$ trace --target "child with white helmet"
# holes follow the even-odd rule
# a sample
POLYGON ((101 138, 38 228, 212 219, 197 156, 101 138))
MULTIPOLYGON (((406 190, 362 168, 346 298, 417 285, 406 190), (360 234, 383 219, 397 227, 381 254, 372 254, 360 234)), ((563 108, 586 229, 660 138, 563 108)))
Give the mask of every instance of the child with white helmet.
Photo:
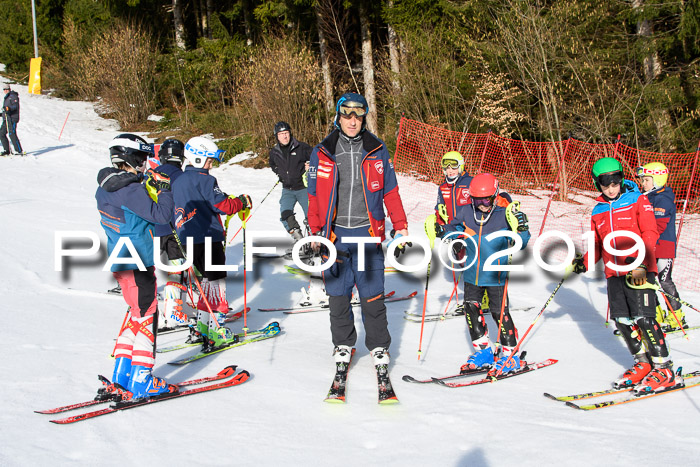
POLYGON ((205 348, 217 347, 231 342, 235 337, 229 330, 210 318, 209 307, 219 318, 227 313, 229 309, 226 293, 226 271, 209 271, 205 265, 205 242, 211 242, 211 265, 226 265, 224 228, 220 218, 221 214, 230 215, 253 207, 249 195, 229 196, 219 188, 216 178, 209 173, 214 161, 221 162, 224 151, 220 150, 214 141, 201 136, 191 138, 185 145, 184 155, 189 163, 185 168, 183 174, 174 181, 172 187, 175 206, 175 227, 183 245, 189 237, 193 238, 192 258, 194 267, 203 277, 201 286, 205 297, 200 296, 197 306, 198 314, 196 327, 189 339, 196 341, 201 341, 205 348))

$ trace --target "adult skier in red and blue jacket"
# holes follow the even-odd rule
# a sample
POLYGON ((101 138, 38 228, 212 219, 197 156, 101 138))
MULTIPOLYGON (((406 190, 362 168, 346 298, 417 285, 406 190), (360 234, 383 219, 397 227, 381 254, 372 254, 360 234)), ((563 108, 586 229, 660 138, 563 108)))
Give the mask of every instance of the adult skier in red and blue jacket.
POLYGON ((364 97, 355 93, 345 93, 336 104, 335 128, 311 153, 308 183, 309 206, 308 219, 311 232, 334 242, 338 255, 336 263, 323 273, 326 292, 329 296, 331 330, 336 363, 348 362, 357 338, 350 302, 353 288, 356 285, 360 298, 366 336, 365 344, 371 352, 375 365, 389 365, 388 349, 391 343, 384 302, 384 258, 381 243, 385 238, 385 205, 397 235, 408 235, 407 223, 392 162, 385 144, 366 129, 366 116, 370 110, 364 97), (358 244, 342 242, 346 237, 378 237, 381 241, 360 246, 364 251, 364 269, 360 268, 358 262, 358 244))
MULTIPOLYGON (((157 325, 153 318, 157 316, 156 283, 153 255, 154 224, 168 223, 173 213, 173 200, 168 176, 152 174, 148 182, 156 192, 156 200, 152 199, 142 181, 145 162, 153 147, 134 134, 121 134, 114 138, 110 145, 110 155, 113 167, 102 169, 98 175, 99 186, 95 195, 102 225, 108 237, 108 251, 111 257, 118 240, 125 239, 131 242, 146 270, 140 271, 135 261, 127 264, 114 264, 111 268, 129 308, 128 315, 117 339, 115 354, 115 367, 112 381, 126 389, 136 398, 152 397, 163 393, 177 391, 176 387, 168 384, 161 378, 153 377, 151 372, 155 362, 154 348, 157 325)), ((123 258, 132 256, 123 245, 117 256, 123 258)))

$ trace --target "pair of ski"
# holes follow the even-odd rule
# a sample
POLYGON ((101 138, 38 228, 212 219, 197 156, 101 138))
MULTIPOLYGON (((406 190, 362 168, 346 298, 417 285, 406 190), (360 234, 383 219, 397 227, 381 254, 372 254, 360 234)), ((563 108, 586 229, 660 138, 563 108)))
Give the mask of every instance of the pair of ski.
MULTIPOLYGON (((439 321, 456 318, 464 318, 465 314, 463 310, 454 309, 446 313, 426 313, 425 318, 425 322, 439 321)), ((404 319, 411 322, 422 322, 423 318, 422 313, 408 311, 404 311, 404 319)), ((530 306, 529 307, 515 308, 510 308, 510 312, 526 312, 535 308, 530 306)), ((484 313, 488 313, 488 309, 483 311, 484 313)))
MULTIPOLYGON (((193 355, 169 362, 167 364, 176 365, 182 365, 193 362, 217 353, 245 345, 269 339, 275 337, 280 334, 281 330, 278 322, 272 322, 262 329, 235 334, 237 341, 205 351, 201 351, 193 355)), ((156 352, 161 353, 173 351, 195 346, 201 346, 201 343, 184 343, 173 346, 163 348, 159 348, 156 352)))
MULTIPOLYGON (((471 370, 467 370, 456 374, 440 377, 433 377, 426 379, 417 379, 409 375, 404 375, 401 380, 412 383, 423 384, 434 383, 446 387, 455 388, 471 386, 494 382, 510 378, 550 366, 558 362, 556 359, 548 359, 543 361, 535 363, 531 363, 521 360, 521 368, 517 370, 506 373, 499 374, 498 376, 487 375, 482 378, 473 379, 463 382, 459 382, 451 381, 458 379, 486 374, 490 371, 490 368, 478 368, 471 370)), ((525 353, 523 352, 520 357, 523 358, 525 353)))
MULTIPOLYGON (((76 403, 51 409, 34 411, 41 414, 57 414, 105 403, 113 403, 108 407, 50 421, 57 424, 71 424, 100 416, 168 400, 240 385, 249 379, 250 375, 246 370, 237 370, 237 365, 232 365, 225 368, 215 375, 182 382, 177 385, 180 391, 173 393, 167 393, 152 398, 122 401, 111 398, 98 399, 76 403), (181 389, 193 385, 191 389, 181 389)), ((100 375, 98 377, 104 386, 110 386, 108 379, 100 375)))
MULTIPOLYGON (((342 404, 346 402, 346 393, 348 373, 351 364, 354 359, 355 349, 353 348, 351 354, 350 361, 347 363, 340 362, 336 363, 336 372, 330 389, 325 399, 326 403, 342 404)), ((382 405, 397 404, 399 401, 395 393, 388 374, 388 364, 381 364, 375 366, 377 373, 378 395, 378 403, 382 405)))
MULTIPOLYGON (((291 307, 269 308, 258 308, 259 311, 264 312, 272 312, 281 311, 287 314, 296 314, 300 313, 324 311, 329 310, 329 305, 300 305, 291 307)), ((407 295, 396 297, 394 290, 385 294, 384 302, 387 303, 412 299, 417 295, 417 291, 414 291, 407 295)), ((350 302, 352 306, 360 306, 360 300, 354 300, 350 302)))
POLYGON ((613 388, 585 393, 562 396, 554 396, 548 393, 544 393, 544 396, 550 399, 563 402, 569 407, 581 410, 587 411, 624 404, 683 390, 696 386, 700 386, 700 370, 682 375, 682 369, 678 368, 676 377, 680 380, 676 385, 662 391, 636 395, 633 391, 633 386, 622 388, 613 388), (576 403, 573 401, 578 401, 598 398, 602 396, 610 396, 622 393, 623 397, 610 399, 591 403, 576 403))

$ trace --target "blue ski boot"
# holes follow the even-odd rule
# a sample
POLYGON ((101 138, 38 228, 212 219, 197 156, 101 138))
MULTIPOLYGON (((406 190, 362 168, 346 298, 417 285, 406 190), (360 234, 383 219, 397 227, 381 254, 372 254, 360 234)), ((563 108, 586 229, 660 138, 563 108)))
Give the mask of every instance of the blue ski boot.
POLYGON ((132 375, 127 388, 132 394, 132 399, 139 399, 153 397, 168 393, 174 393, 178 392, 177 386, 169 384, 162 378, 152 376, 150 368, 134 364, 131 368, 132 375))
POLYGON ((492 348, 489 346, 485 348, 478 350, 468 358, 467 362, 461 368, 460 372, 465 372, 473 370, 480 368, 491 368, 494 363, 494 356, 492 348))
POLYGON ((492 369, 489 373, 494 374, 500 371, 501 374, 504 374, 521 369, 520 357, 516 355, 511 356, 509 355, 503 355, 495 364, 492 369))

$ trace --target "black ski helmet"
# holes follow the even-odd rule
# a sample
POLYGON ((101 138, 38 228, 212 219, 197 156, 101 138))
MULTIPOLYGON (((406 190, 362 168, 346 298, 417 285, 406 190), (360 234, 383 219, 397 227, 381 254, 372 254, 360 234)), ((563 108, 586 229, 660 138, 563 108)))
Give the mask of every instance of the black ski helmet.
POLYGON ((287 122, 281 121, 274 125, 274 133, 275 137, 278 133, 285 131, 289 131, 291 135, 291 127, 287 122))
POLYGON ((109 144, 111 162, 115 168, 120 163, 125 163, 137 170, 141 170, 149 157, 154 156, 153 146, 137 135, 127 133, 116 136, 109 144))
POLYGON ((159 148, 158 157, 161 163, 163 164, 171 162, 181 166, 184 161, 184 143, 177 139, 168 138, 164 141, 159 148))

